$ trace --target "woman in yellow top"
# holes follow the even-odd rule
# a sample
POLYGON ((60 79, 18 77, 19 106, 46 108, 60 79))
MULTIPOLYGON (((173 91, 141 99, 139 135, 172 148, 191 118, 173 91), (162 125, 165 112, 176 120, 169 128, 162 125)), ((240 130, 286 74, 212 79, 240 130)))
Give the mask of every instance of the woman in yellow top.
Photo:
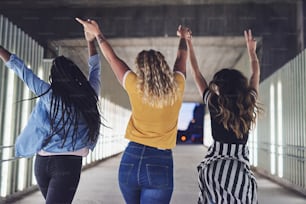
POLYGON ((103 54, 110 65, 118 80, 127 92, 129 97, 132 108, 132 114, 126 130, 126 138, 130 140, 128 145, 123 154, 119 170, 119 182, 120 188, 126 203, 131 204, 143 203, 146 204, 169 204, 173 190, 173 168, 172 149, 176 143, 177 125, 179 110, 181 106, 185 84, 187 49, 186 39, 190 29, 179 26, 177 33, 180 38, 179 46, 173 72, 169 67, 162 54, 156 50, 141 51, 136 58, 136 72, 134 72, 116 55, 111 46, 107 41, 96 22, 92 20, 83 21, 77 18, 76 20, 84 26, 85 31, 95 35, 103 54))

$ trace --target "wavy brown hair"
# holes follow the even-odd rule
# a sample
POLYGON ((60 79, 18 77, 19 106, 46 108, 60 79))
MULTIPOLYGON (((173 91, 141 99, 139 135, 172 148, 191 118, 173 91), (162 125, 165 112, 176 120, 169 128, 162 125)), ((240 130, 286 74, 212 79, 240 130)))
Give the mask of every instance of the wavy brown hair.
POLYGON ((222 69, 214 75, 213 80, 209 83, 209 88, 212 93, 209 102, 210 105, 216 113, 215 118, 220 124, 223 124, 224 128, 228 130, 232 130, 235 134, 237 138, 242 139, 244 135, 248 134, 251 128, 252 124, 255 124, 256 120, 258 106, 256 100, 257 94, 256 90, 252 89, 249 85, 248 79, 243 75, 240 71, 232 69, 222 69), (213 100, 215 103, 211 104, 213 100))
POLYGON ((136 72, 138 80, 137 86, 139 91, 143 94, 143 102, 150 105, 154 107, 161 108, 168 105, 172 105, 178 98, 178 87, 175 81, 173 71, 169 67, 163 55, 159 51, 151 50, 146 51, 146 50, 141 51, 138 55, 135 62, 136 66, 136 72))

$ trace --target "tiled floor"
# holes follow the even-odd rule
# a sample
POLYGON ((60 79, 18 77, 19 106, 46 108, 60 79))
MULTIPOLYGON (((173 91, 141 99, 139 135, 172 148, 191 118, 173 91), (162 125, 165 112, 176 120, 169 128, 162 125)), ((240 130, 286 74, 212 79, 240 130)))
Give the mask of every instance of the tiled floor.
MULTIPOLYGON (((119 155, 104 161, 92 168, 83 171, 78 189, 73 204, 124 204, 119 188, 117 180, 117 173, 121 155, 119 155)), ((172 197, 171 204, 196 204, 198 192, 196 165, 200 162, 204 155, 206 150, 202 145, 179 145, 174 149, 175 187, 174 192, 172 197)), ((257 179, 258 184, 259 204, 306 204, 306 198, 299 195, 262 177, 258 176, 257 179)), ((40 204, 44 203, 42 195, 37 191, 14 203, 15 204, 40 204)))

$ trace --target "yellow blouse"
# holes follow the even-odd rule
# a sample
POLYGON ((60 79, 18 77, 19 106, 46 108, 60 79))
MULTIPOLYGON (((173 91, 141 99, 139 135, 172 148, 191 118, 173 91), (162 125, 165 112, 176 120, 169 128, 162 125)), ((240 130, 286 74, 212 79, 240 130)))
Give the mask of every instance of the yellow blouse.
POLYGON ((176 81, 179 88, 178 100, 174 104, 170 106, 166 106, 162 108, 156 108, 142 102, 142 95, 138 91, 136 86, 137 78, 136 74, 131 71, 127 71, 123 79, 123 83, 124 87, 128 94, 131 104, 132 112, 126 131, 125 137, 131 141, 133 141, 145 145, 163 149, 171 149, 175 147, 176 143, 178 116, 179 112, 182 102, 185 85, 185 79, 184 75, 180 72, 174 72, 175 81, 176 81))

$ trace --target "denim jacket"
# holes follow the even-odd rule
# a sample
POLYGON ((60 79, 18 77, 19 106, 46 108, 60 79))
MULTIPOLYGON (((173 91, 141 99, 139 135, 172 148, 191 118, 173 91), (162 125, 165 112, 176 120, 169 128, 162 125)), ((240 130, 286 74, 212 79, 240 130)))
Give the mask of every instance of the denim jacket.
MULTIPOLYGON (((87 136, 88 128, 84 120, 80 119, 78 126, 77 139, 73 150, 73 147, 71 134, 73 130, 73 126, 68 133, 66 141, 62 148, 62 136, 57 134, 53 136, 50 142, 43 146, 44 139, 49 136, 51 131, 49 116, 50 102, 52 94, 52 89, 48 93, 40 97, 33 110, 25 127, 17 138, 15 144, 15 156, 20 157, 30 157, 39 151, 42 150, 53 153, 59 153, 75 151, 86 147, 93 150, 97 142, 88 142, 86 136, 87 136)), ((48 90, 50 86, 50 84, 42 80, 29 69, 22 60, 15 55, 11 55, 9 60, 6 64, 6 66, 13 70, 17 75, 28 87, 36 96, 40 95, 48 90)), ((100 70, 100 62, 99 55, 95 55, 90 57, 88 62, 89 66, 89 82, 97 94, 99 95, 101 85, 100 78, 101 71, 100 70)))

